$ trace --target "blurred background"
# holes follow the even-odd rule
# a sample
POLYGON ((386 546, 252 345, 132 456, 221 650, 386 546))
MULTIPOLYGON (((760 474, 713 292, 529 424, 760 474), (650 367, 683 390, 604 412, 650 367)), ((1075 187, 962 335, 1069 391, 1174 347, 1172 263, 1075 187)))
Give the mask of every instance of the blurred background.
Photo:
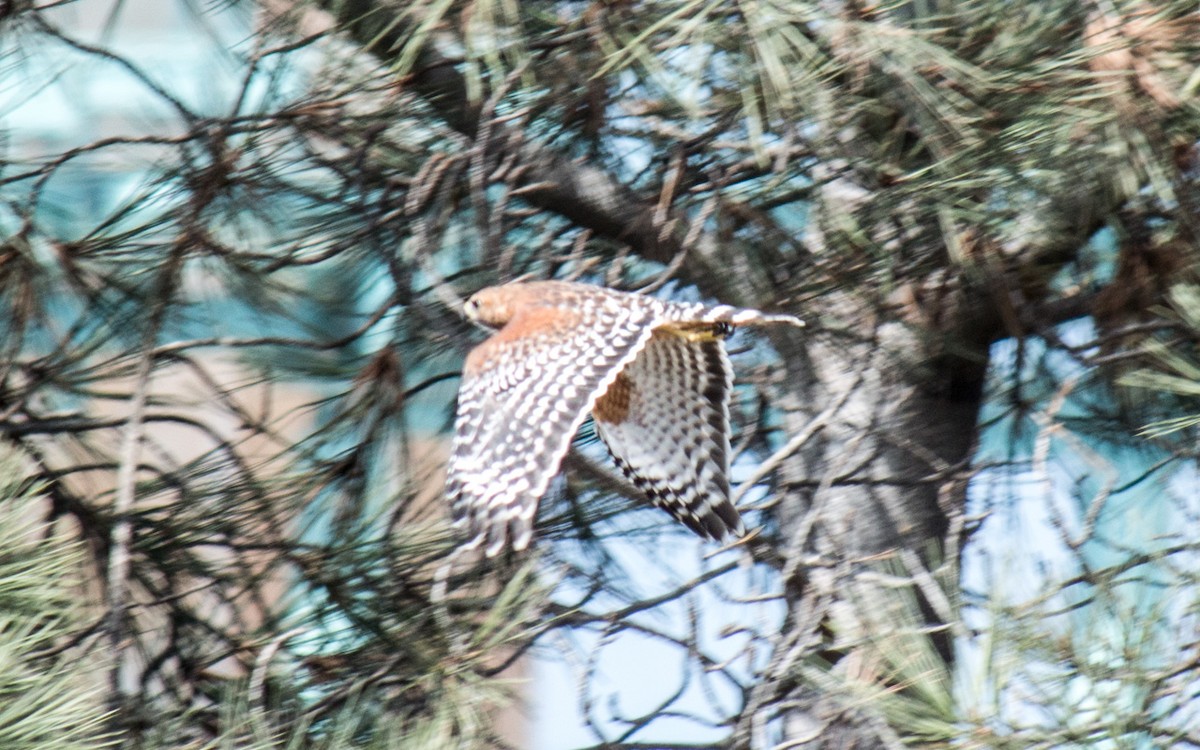
POLYGON ((1148 748, 1200 746, 1198 592, 1200 369, 1200 151, 1200 16, 1193 2, 938 2, 511 2, 507 0, 9 0, 0 7, 0 748, 275 748, 1148 748), (735 373, 732 479, 751 537, 730 549, 702 542, 639 499, 585 424, 540 511, 532 550, 488 561, 459 553, 441 488, 460 365, 484 334, 464 321, 460 302, 477 289, 521 277, 574 279, 668 297, 798 314, 808 328, 737 333, 729 342, 735 373))

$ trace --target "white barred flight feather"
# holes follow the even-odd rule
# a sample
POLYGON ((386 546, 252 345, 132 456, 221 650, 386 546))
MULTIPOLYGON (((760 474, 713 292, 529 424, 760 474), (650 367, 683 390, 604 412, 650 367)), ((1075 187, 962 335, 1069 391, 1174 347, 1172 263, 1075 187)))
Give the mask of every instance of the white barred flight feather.
POLYGON ((799 319, 738 308, 674 302, 577 283, 546 281, 513 283, 480 291, 467 302, 467 315, 498 332, 468 354, 460 388, 454 440, 447 472, 447 491, 458 524, 467 526, 471 546, 482 546, 489 557, 499 553, 507 544, 520 551, 530 544, 537 505, 557 472, 577 430, 590 413, 594 413, 597 431, 622 471, 656 504, 702 536, 718 540, 743 533, 742 520, 730 502, 728 478, 729 446, 728 404, 732 386, 732 372, 722 339, 732 326, 774 323, 804 324, 799 319))

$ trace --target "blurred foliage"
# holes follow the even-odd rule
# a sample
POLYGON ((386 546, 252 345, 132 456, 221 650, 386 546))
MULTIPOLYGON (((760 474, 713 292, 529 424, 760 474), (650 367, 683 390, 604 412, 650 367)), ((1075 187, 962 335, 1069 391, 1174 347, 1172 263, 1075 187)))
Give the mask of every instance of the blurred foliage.
MULTIPOLYGON (((1150 340, 1145 343, 1144 351, 1153 366, 1132 372, 1122 377, 1120 384, 1150 392, 1174 396, 1182 408, 1192 407, 1200 396, 1200 360, 1196 355, 1196 343, 1200 335, 1200 287, 1193 284, 1177 284, 1170 289, 1169 300, 1171 311, 1178 317, 1183 336, 1168 340, 1150 340)), ((1155 438, 1200 426, 1200 413, 1176 417, 1147 425, 1141 432, 1148 437, 1155 438)))
POLYGON ((502 747, 522 742, 494 728, 521 688, 521 656, 548 652, 570 675, 581 731, 606 748, 695 735, 700 747, 835 744, 983 747, 1143 746, 1192 742, 1195 470, 1190 416, 1151 427, 1152 443, 1135 437, 1136 425, 1183 410, 1175 397, 1123 398, 1115 379, 1154 394, 1196 395, 1196 287, 1177 284, 1196 264, 1200 33, 1194 2, 827 2, 331 0, 179 5, 178 25, 138 38, 133 0, 4 5, 0 226, 0 432, 42 488, 0 521, 0 565, 30 554, 40 562, 0 573, 0 612, 20 613, 0 634, 13 639, 23 702, 0 703, 0 740, 34 722, 63 745, 102 736, 92 685, 106 684, 110 727, 132 748, 502 747), (712 554, 672 532, 603 466, 586 434, 539 518, 539 556, 487 564, 457 555, 439 491, 457 368, 477 336, 459 316, 460 298, 486 284, 522 276, 570 278, 803 314, 804 337, 735 338, 734 472, 755 536, 743 551, 712 554), (635 707, 603 679, 609 656, 637 638, 662 696, 635 707), (93 620, 75 618, 64 580, 79 567, 93 620), (80 540, 64 553, 35 538, 80 540), (45 529, 24 523, 36 499, 45 529))
POLYGON ((79 544, 51 532, 38 518, 40 488, 29 480, 28 473, 10 448, 0 451, 0 746, 14 750, 40 750, 51 747, 66 750, 107 747, 116 744, 103 731, 106 714, 102 682, 96 678, 102 662, 96 657, 81 659, 88 612, 80 595, 83 585, 80 575, 83 558, 79 544))

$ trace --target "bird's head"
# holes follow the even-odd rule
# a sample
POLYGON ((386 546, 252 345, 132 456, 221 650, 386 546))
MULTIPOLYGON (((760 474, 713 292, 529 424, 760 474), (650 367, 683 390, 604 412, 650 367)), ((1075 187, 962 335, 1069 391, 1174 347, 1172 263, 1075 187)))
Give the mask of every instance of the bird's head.
POLYGON ((467 318, 471 321, 492 329, 498 329, 504 326, 512 317, 514 310, 511 290, 504 287, 494 287, 483 289, 470 296, 464 304, 464 311, 467 318))

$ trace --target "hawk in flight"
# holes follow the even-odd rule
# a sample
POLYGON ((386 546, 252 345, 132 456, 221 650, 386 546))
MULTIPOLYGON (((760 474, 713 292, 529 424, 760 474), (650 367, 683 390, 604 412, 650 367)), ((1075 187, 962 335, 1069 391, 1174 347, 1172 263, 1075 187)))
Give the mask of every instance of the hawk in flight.
POLYGON ((744 533, 743 521, 729 499, 729 403, 733 376, 723 340, 736 326, 781 323, 803 326, 798 318, 730 307, 675 302, 578 283, 554 281, 516 282, 480 290, 466 301, 466 316, 497 332, 469 353, 463 368, 447 487, 457 524, 466 526, 472 539, 467 547, 483 545, 488 556, 497 555, 508 541, 516 551, 529 546, 536 507, 559 468, 576 431, 590 413, 597 432, 624 473, 649 499, 701 536, 717 540, 744 533))

